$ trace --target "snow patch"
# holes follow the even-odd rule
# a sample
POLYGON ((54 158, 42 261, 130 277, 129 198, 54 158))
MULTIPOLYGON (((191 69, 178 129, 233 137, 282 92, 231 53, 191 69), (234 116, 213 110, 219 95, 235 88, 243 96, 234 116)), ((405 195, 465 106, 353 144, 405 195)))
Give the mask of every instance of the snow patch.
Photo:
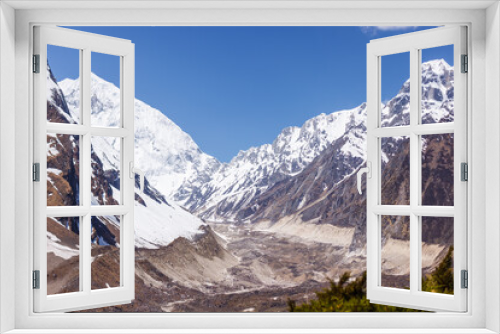
POLYGON ((60 243, 61 241, 57 236, 52 233, 47 231, 47 253, 52 253, 56 256, 64 259, 67 260, 75 256, 79 256, 79 250, 77 249, 71 248, 60 243))

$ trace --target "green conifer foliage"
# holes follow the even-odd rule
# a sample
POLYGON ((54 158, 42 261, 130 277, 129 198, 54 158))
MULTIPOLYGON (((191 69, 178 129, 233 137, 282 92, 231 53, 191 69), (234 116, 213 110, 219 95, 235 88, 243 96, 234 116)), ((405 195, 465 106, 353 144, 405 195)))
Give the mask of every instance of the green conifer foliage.
POLYGON ((437 293, 452 294, 454 293, 454 283, 453 260, 453 245, 448 250, 448 251, 445 257, 432 274, 428 275, 422 279, 422 290, 424 291, 437 293))
MULTIPOLYGON (((350 276, 349 272, 344 273, 336 284, 333 280, 329 280, 330 286, 316 293, 317 299, 299 305, 293 300, 289 299, 288 302, 289 311, 294 312, 420 312, 422 311, 412 309, 375 304, 370 303, 366 296, 366 270, 362 275, 352 282, 349 282, 350 276)), ((453 294, 453 247, 450 247, 446 255, 432 274, 428 275, 422 281, 422 290, 431 292, 453 294)))
POLYGON ((311 301, 297 306, 294 300, 288 300, 288 304, 290 312, 412 312, 416 310, 370 303, 366 298, 366 271, 354 281, 348 283, 350 276, 350 272, 345 272, 336 284, 333 280, 330 280, 330 287, 316 293, 317 299, 311 301))

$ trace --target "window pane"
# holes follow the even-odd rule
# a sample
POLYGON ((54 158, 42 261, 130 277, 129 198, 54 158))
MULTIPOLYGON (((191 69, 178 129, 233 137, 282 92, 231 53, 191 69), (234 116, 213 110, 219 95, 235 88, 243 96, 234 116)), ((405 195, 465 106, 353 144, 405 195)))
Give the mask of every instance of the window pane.
POLYGON ((91 237, 92 248, 91 253, 92 258, 91 271, 91 289, 98 289, 120 287, 120 281, 121 269, 120 262, 120 216, 92 216, 91 223, 92 228, 91 237))
POLYGON ((410 218, 407 216, 381 216, 381 233, 382 237, 381 242, 381 286, 386 287, 409 289, 410 285, 410 218))
POLYGON ((47 218, 47 295, 75 292, 80 291, 80 279, 79 281, 80 265, 79 217, 60 217, 58 218, 47 218))
POLYGON ((80 117, 79 104, 80 98, 79 94, 80 90, 80 84, 79 80, 80 74, 80 50, 57 46, 47 45, 47 120, 49 122, 61 123, 78 124, 80 117))
POLYGON ((381 118, 381 127, 387 127, 409 125, 410 121, 409 113, 410 109, 410 55, 408 51, 403 53, 381 56, 381 101, 382 105, 381 118))
POLYGON ((71 206, 80 205, 79 167, 80 153, 79 146, 80 136, 76 135, 55 134, 47 133, 47 206, 71 206))
POLYGON ((91 66, 92 70, 91 79, 91 125, 105 127, 121 127, 121 104, 120 81, 120 57, 112 55, 102 54, 103 53, 92 52, 91 59, 91 66))
POLYGON ((454 206, 454 134, 438 134, 436 135, 423 135, 421 139, 422 149, 422 205, 439 206, 454 206))
POLYGON ((92 200, 91 198, 92 205, 119 205, 121 202, 121 195, 120 191, 121 187, 120 179, 121 163, 121 138, 109 137, 103 137, 95 136, 91 138, 92 154, 91 153, 92 162, 92 173, 91 182, 92 200))
POLYGON ((403 136, 401 137, 391 137, 381 138, 381 205, 410 205, 410 182, 409 137, 403 136))
POLYGON ((421 49, 422 63, 421 67, 422 73, 421 92, 422 124, 453 122, 454 118, 454 68, 453 59, 454 49, 453 45, 449 45, 440 47, 425 49, 421 49))
POLYGON ((454 219, 449 217, 422 217, 422 264, 422 291, 437 293, 453 294, 454 287, 453 241, 454 235, 454 219))

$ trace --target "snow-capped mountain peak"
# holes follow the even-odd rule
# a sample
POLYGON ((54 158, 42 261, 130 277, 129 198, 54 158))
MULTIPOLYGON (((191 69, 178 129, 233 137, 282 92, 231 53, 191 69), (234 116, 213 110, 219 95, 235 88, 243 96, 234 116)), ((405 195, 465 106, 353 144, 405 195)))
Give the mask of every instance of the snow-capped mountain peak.
MULTIPOLYGON (((267 144, 257 147, 252 147, 245 151, 241 151, 227 164, 222 165, 219 171, 213 175, 210 181, 203 184, 201 188, 194 191, 194 196, 176 197, 176 199, 192 211, 196 212, 202 217, 210 220, 229 219, 235 219, 239 209, 244 207, 251 203, 252 199, 261 194, 278 182, 302 172, 306 166, 333 142, 343 136, 349 127, 364 126, 364 116, 363 111, 367 106, 363 104, 355 109, 341 111, 330 114, 321 114, 305 122, 301 127, 293 126, 283 129, 272 144, 267 144)), ((346 144, 346 154, 361 157, 364 153, 363 139, 364 131, 359 131, 360 138, 352 138, 346 144)), ((351 135, 356 137, 356 132, 351 135)))
MULTIPOLYGON (((219 168, 220 164, 218 160, 202 152, 189 135, 167 117, 158 110, 137 99, 135 99, 135 160, 138 168, 143 169, 152 185, 158 189, 170 199, 181 185, 200 175, 207 176, 219 168)), ((91 78, 91 123, 95 126, 104 126, 115 127, 120 124, 120 89, 113 84, 92 73, 91 78)), ((64 79, 59 84, 65 96, 72 117, 78 120, 80 101, 80 89, 79 80, 64 79)), ((110 145, 116 147, 115 139, 107 138, 110 145)))
MULTIPOLYGON (((328 147, 335 143, 340 143, 337 159, 343 160, 342 170, 336 174, 340 179, 352 172, 365 159, 366 145, 366 104, 364 103, 358 107, 329 114, 321 114, 308 120, 300 127, 293 126, 283 129, 272 144, 267 144, 242 151, 227 164, 222 165, 219 171, 199 189, 195 190, 191 196, 176 196, 175 199, 200 216, 209 220, 236 219, 239 211, 249 207, 253 200, 276 184, 301 172, 328 147)), ((423 122, 440 122, 453 119, 453 68, 441 59, 428 62, 422 64, 423 110, 423 122)), ((396 126, 409 124, 410 91, 409 80, 407 80, 397 95, 382 108, 382 126, 396 126)))
POLYGON ((444 59, 436 59, 423 63, 421 67, 422 69, 422 75, 425 77, 430 74, 440 76, 448 72, 453 71, 453 66, 449 65, 444 59))
MULTIPOLYGON (((304 122, 302 126, 291 126, 282 130, 273 142, 239 152, 229 163, 222 164, 216 159, 202 152, 189 135, 184 132, 162 113, 141 101, 135 100, 136 141, 136 160, 140 168, 144 169, 152 184, 168 197, 202 217, 213 220, 226 219, 236 219, 238 211, 251 203, 253 199, 269 189, 275 184, 300 173, 329 146, 338 141, 342 141, 340 151, 346 163, 339 177, 349 172, 365 157, 366 127, 366 103, 362 104, 356 108, 319 115, 304 122)), ((443 59, 422 63, 423 111, 423 122, 445 121, 453 118, 453 69, 443 59)), ((113 125, 117 119, 108 115, 119 109, 119 88, 93 74, 92 81, 92 115, 100 122, 106 121, 113 125)), ((382 107, 382 126, 405 125, 409 123, 409 80, 407 80, 397 95, 382 107)), ((66 80, 60 83, 70 109, 78 107, 78 84, 66 80)))
MULTIPOLYGON (((156 248, 167 245, 179 237, 191 238, 200 233, 199 227, 205 223, 173 202, 168 202, 163 195, 149 184, 149 178, 146 174, 146 185, 144 193, 136 193, 135 226, 136 246, 143 248, 156 248)), ((119 180, 120 174, 120 141, 112 137, 91 137, 92 159, 92 203, 97 204, 116 204, 116 200, 120 198, 119 180)), ((169 131, 170 138, 179 138, 177 150, 188 149, 200 151, 190 137, 160 112, 141 102, 136 100, 136 129, 141 130, 138 135, 136 130, 136 138, 144 138, 141 134, 152 132, 156 145, 146 145, 146 141, 136 140, 136 149, 147 151, 141 144, 148 147, 156 147, 169 141, 161 136, 162 131, 169 131)), ((47 117, 52 121, 59 119, 67 123, 79 123, 80 91, 79 80, 66 79, 57 83, 49 68, 47 82, 50 89, 48 97, 51 112, 47 117)), ((77 168, 65 165, 78 164, 67 151, 71 149, 78 149, 78 140, 69 134, 63 138, 72 145, 67 144, 59 138, 48 141, 48 151, 55 156, 51 157, 49 179, 51 185, 49 197, 68 198, 79 192, 74 189, 78 184, 65 187, 57 186, 65 182, 61 177, 66 173, 74 173, 77 168), (67 159, 68 163, 59 163, 63 159, 67 159), (52 178, 58 178, 57 182, 52 182, 52 178)), ((119 88, 92 73, 91 82, 91 109, 92 125, 105 126, 118 126, 120 121, 120 93, 119 88)), ((106 226, 107 222, 95 220, 96 232, 102 241, 111 235, 106 226)), ((143 166, 152 167, 147 159, 143 166)), ((65 177, 69 179, 74 179, 73 175, 65 177)))

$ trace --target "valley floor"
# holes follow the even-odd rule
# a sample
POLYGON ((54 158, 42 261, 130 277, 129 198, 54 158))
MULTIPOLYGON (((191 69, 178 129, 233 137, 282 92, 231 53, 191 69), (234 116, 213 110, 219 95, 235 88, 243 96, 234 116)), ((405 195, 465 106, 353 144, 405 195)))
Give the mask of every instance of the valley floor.
POLYGON ((249 224, 210 223, 204 228, 205 232, 192 242, 180 237, 166 247, 155 250, 136 249, 136 298, 132 304, 96 309, 89 312, 288 312, 287 300, 292 299, 299 303, 315 298, 315 292, 329 286, 328 278, 335 279, 348 270, 356 277, 365 270, 365 258, 360 256, 345 257, 349 248, 336 246, 328 243, 314 242, 308 239, 262 230, 256 230, 249 224))
MULTIPOLYGON (((278 232, 267 224, 239 224, 218 222, 202 226, 199 233, 191 240, 179 237, 166 246, 155 249, 136 248, 135 271, 135 300, 129 304, 89 310, 83 312, 282 312, 288 311, 288 301, 293 300, 298 305, 317 298, 315 293, 330 286, 329 280, 337 281, 344 272, 350 272, 352 282, 366 270, 366 257, 361 253, 351 252, 347 242, 326 242, 329 238, 339 241, 339 235, 350 235, 336 229, 331 229, 332 236, 325 234, 319 243, 307 235, 293 234, 281 225, 278 232)), ((119 285, 119 250, 110 246, 92 246, 92 289, 119 285)), ((408 243, 400 240, 389 239, 382 253, 387 256, 388 262, 383 264, 395 272, 383 275, 383 285, 404 288, 408 285, 408 259, 402 255, 408 243)), ((78 291, 78 262, 74 256, 66 260, 49 253, 50 257, 58 259, 49 270, 49 292, 56 293, 78 291)), ((426 245, 424 249, 424 258, 434 258, 433 264, 426 269, 427 274, 442 259, 447 250, 444 246, 426 245)))

